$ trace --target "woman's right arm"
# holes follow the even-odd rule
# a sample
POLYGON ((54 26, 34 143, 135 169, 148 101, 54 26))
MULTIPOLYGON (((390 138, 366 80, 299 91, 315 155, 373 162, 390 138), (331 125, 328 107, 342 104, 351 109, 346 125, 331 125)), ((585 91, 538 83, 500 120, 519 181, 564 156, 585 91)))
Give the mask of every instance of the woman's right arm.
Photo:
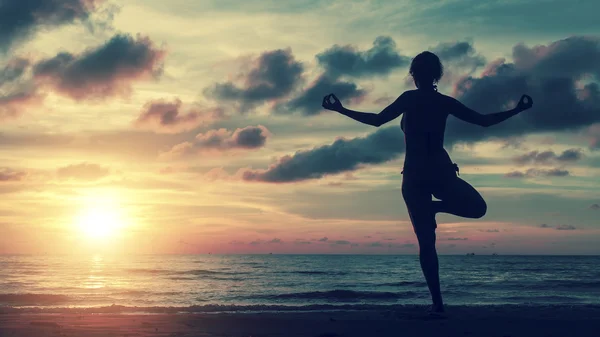
POLYGON ((532 107, 533 103, 532 99, 527 95, 523 95, 514 109, 490 114, 481 114, 465 106, 457 100, 452 98, 452 107, 449 113, 460 119, 467 122, 485 127, 488 127, 502 122, 518 114, 519 113, 532 107))

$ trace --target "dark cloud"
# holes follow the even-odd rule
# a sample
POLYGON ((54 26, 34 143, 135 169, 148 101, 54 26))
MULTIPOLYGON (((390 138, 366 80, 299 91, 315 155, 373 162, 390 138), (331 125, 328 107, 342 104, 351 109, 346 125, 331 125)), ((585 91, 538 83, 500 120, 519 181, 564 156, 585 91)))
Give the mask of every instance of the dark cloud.
POLYGON ((86 180, 91 181, 98 180, 110 174, 110 169, 106 167, 101 166, 97 164, 83 162, 85 163, 75 164, 59 168, 57 171, 57 176, 61 179, 67 179, 86 180))
POLYGON ((320 242, 327 242, 328 240, 328 238, 326 237, 324 237, 318 240, 320 242))
POLYGON ((586 131, 586 136, 588 137, 589 141, 589 146, 590 150, 599 150, 600 148, 600 123, 590 126, 586 131))
POLYGON ((450 237, 445 240, 452 241, 465 241, 469 239, 467 238, 462 238, 450 237))
POLYGON ((600 204, 592 204, 589 208, 593 210, 600 210, 600 204))
POLYGON ((7 84, 21 79, 30 65, 30 60, 25 58, 20 57, 16 57, 16 58, 9 60, 5 66, 0 71, 0 87, 1 87, 7 84))
POLYGON ((241 111, 245 111, 265 102, 282 98, 291 93, 302 80, 302 75, 304 68, 301 62, 296 61, 290 48, 264 52, 255 60, 251 66, 251 70, 246 74, 241 74, 237 76, 242 79, 244 83, 241 87, 232 82, 218 83, 211 87, 204 90, 204 95, 223 101, 233 101, 239 103, 241 111))
POLYGON ((32 82, 27 80, 25 75, 30 67, 31 61, 25 58, 18 57, 9 60, 4 67, 0 71, 0 119, 4 119, 13 118, 21 115, 26 109, 38 106, 43 102, 44 96, 38 92, 36 87, 32 82))
POLYGON ((464 67, 474 69, 485 65, 486 61, 484 57, 476 52, 471 42, 465 41, 458 41, 454 42, 441 43, 432 49, 432 52, 436 54, 441 60, 444 65, 448 64, 457 67, 464 67))
POLYGON ((350 241, 344 240, 338 240, 331 242, 332 244, 337 245, 350 245, 351 243, 350 241))
POLYGON ((283 242, 282 240, 278 238, 275 238, 271 240, 266 242, 266 243, 271 244, 282 244, 283 242))
POLYGON ((500 232, 498 229, 488 229, 484 230, 478 230, 481 232, 495 233, 500 232))
POLYGON ((79 21, 86 21, 104 0, 20 0, 16 1, 10 0, 4 0, 0 2, 0 37, 0 51, 5 52, 18 43, 29 38, 38 31, 73 23, 79 21))
POLYGON ((130 35, 120 34, 112 38, 103 45, 93 49, 89 49, 77 55, 66 52, 62 52, 49 59, 42 60, 33 67, 33 74, 36 81, 41 84, 49 86, 62 94, 77 100, 90 99, 103 99, 110 96, 125 96, 131 93, 131 83, 138 80, 154 79, 161 75, 165 51, 157 48, 149 38, 139 35, 134 38, 130 35))
POLYGON ((514 162, 520 165, 526 165, 530 164, 539 165, 544 165, 571 163, 579 160, 583 158, 583 154, 581 149, 573 148, 564 151, 559 155, 552 151, 545 151, 541 152, 537 151, 532 151, 514 158, 513 159, 514 162))
POLYGON ((211 130, 205 133, 198 134, 193 141, 181 143, 173 146, 171 150, 163 154, 163 156, 172 157, 180 157, 192 155, 196 155, 201 152, 206 151, 225 151, 237 149, 244 150, 251 150, 263 147, 266 143, 267 138, 271 135, 267 128, 261 125, 256 126, 249 126, 237 129, 233 132, 223 128, 219 129, 211 130))
POLYGON ((322 102, 323 97, 330 93, 335 93, 338 98, 343 101, 349 101, 355 104, 360 102, 367 96, 367 90, 359 88, 356 83, 339 78, 344 76, 362 78, 387 75, 397 68, 408 65, 410 58, 400 55, 396 50, 395 42, 389 37, 381 36, 376 38, 371 49, 361 52, 351 45, 343 46, 335 45, 316 56, 318 63, 324 68, 324 72, 317 77, 309 86, 298 93, 291 99, 276 105, 272 112, 280 114, 288 114, 298 112, 307 116, 313 116, 323 113, 322 102))
POLYGON ((302 92, 288 102, 277 104, 273 111, 279 114, 287 114, 297 112, 307 116, 312 116, 317 115, 323 112, 322 103, 324 96, 333 92, 342 101, 352 101, 356 103, 360 102, 367 94, 366 90, 358 88, 357 84, 347 81, 337 79, 326 74, 322 74, 302 92))
POLYGON ((145 104, 139 117, 133 123, 137 128, 150 129, 160 133, 174 133, 188 131, 198 127, 224 118, 224 114, 223 110, 218 108, 210 109, 202 109, 198 107, 192 107, 184 114, 181 100, 177 99, 172 101, 162 100, 149 101, 145 104))
POLYGON ((325 70, 326 74, 333 77, 344 76, 349 76, 359 78, 387 75, 397 68, 405 66, 410 63, 410 58, 406 56, 400 55, 396 49, 396 44, 391 37, 384 36, 380 36, 375 39, 371 48, 365 51, 360 51, 356 47, 349 45, 343 46, 335 45, 321 53, 316 55, 317 61, 325 70))
POLYGON ((550 228, 550 226, 546 224, 541 224, 540 227, 543 228, 550 228))
POLYGON ((558 230, 576 230, 576 227, 572 225, 560 225, 555 228, 558 230))
POLYGON ((483 113, 490 113, 514 107, 520 96, 525 93, 533 97, 535 103, 533 108, 499 125, 487 129, 471 125, 456 119, 448 119, 448 138, 455 141, 466 142, 481 140, 492 137, 518 136, 531 133, 578 130, 600 121, 600 91, 596 82, 600 76, 600 39, 596 37, 573 36, 550 44, 531 47, 521 44, 516 45, 513 49, 514 64, 502 59, 489 63, 479 77, 466 76, 456 83, 453 95, 467 106, 483 113), (581 81, 587 78, 593 82, 585 84, 581 81))
POLYGON ((569 171, 557 168, 551 169, 538 169, 532 168, 525 171, 513 171, 503 175, 507 178, 523 178, 544 177, 562 177, 569 176, 569 171))
POLYGON ((0 171, 0 182, 4 182, 19 181, 23 180, 27 175, 27 172, 23 171, 19 171, 7 168, 1 168, 0 171))
POLYGON ((299 245, 305 245, 312 244, 312 242, 301 239, 296 239, 294 242, 294 244, 299 245))
POLYGON ((362 164, 378 164, 396 159, 404 151, 404 143, 403 136, 399 127, 395 126, 379 129, 373 133, 363 138, 346 139, 340 138, 330 145, 326 145, 310 150, 296 152, 293 156, 289 155, 280 158, 278 162, 266 170, 247 170, 241 173, 245 181, 257 181, 277 183, 295 182, 310 179, 317 179, 330 174, 336 174, 357 169, 362 164))
POLYGON ((384 243, 383 245, 382 243, 377 241, 377 242, 368 243, 364 244, 364 246, 369 247, 379 248, 384 247, 384 243))

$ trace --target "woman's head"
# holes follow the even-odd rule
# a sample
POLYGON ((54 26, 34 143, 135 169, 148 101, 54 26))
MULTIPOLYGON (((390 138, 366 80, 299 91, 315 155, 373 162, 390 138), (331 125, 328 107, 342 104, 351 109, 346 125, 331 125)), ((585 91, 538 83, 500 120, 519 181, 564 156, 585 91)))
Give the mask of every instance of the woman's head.
POLYGON ((409 72, 413 79, 416 86, 425 88, 428 87, 435 87, 435 84, 440 80, 443 75, 443 66, 441 63, 439 58, 435 54, 428 51, 424 51, 416 56, 412 61, 409 72))

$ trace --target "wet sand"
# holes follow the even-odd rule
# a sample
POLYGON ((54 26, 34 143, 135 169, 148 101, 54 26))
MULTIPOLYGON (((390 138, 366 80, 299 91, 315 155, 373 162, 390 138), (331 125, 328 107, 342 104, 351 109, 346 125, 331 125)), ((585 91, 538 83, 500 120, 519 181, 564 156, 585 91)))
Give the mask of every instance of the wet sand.
POLYGON ((389 311, 332 312, 230 313, 165 313, 151 314, 129 313, 44 313, 8 312, 0 310, 0 337, 88 336, 117 337, 176 336, 221 336, 258 337, 291 336, 326 337, 371 336, 421 336, 425 337, 464 336, 533 337, 600 336, 600 306, 526 306, 492 306, 478 307, 459 306, 450 308, 446 318, 431 318, 424 314, 424 307, 399 308, 389 311))

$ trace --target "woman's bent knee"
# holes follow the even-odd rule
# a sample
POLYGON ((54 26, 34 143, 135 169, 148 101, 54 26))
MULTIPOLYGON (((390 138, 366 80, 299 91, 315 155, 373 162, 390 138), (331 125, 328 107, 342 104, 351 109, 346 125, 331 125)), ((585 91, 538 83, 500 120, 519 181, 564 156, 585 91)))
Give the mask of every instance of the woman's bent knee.
POLYGON ((476 209, 474 216, 476 218, 482 218, 487 212, 487 203, 483 200, 481 200, 481 202, 477 208, 476 209))

